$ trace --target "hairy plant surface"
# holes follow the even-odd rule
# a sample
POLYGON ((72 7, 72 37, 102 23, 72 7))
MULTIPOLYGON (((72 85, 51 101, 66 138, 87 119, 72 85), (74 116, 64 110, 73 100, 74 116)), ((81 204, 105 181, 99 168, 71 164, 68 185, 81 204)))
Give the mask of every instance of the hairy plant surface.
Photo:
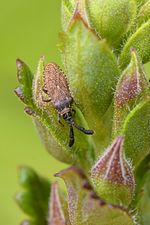
POLYGON ((21 224, 26 225, 137 225, 150 225, 150 87, 148 77, 145 73, 143 65, 150 61, 150 1, 134 0, 62 0, 61 11, 62 30, 59 35, 59 48, 62 58, 61 68, 54 63, 44 64, 44 57, 41 57, 38 64, 37 72, 34 76, 28 66, 21 60, 17 58, 17 69, 19 85, 14 91, 25 105, 25 112, 32 117, 41 139, 49 153, 58 160, 67 163, 70 167, 55 174, 55 176, 64 180, 66 187, 66 192, 62 191, 58 186, 57 182, 52 183, 40 176, 29 167, 21 167, 19 172, 21 184, 24 188, 16 195, 16 201, 29 218, 21 224))

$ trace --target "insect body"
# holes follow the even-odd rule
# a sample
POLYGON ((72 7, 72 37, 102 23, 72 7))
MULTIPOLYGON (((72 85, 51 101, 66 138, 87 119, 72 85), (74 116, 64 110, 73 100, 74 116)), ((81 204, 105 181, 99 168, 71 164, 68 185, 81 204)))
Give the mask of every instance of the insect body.
POLYGON ((51 101, 58 113, 58 120, 60 124, 60 117, 64 117, 63 118, 70 127, 70 136, 69 147, 71 147, 74 143, 74 135, 73 126, 79 130, 86 134, 92 134, 95 132, 92 130, 87 130, 84 128, 76 124, 72 117, 72 112, 73 110, 71 106, 73 102, 73 99, 70 93, 66 78, 63 72, 59 67, 59 66, 53 63, 50 63, 45 66, 44 75, 44 84, 43 91, 48 95, 49 99, 47 100, 42 100, 46 102, 47 102, 51 101))

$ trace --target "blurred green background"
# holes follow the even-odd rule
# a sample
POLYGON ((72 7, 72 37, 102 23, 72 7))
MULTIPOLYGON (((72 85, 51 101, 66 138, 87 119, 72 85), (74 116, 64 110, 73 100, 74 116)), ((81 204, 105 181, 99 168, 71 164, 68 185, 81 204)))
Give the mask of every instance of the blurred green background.
POLYGON ((17 177, 17 167, 20 165, 28 165, 33 167, 40 173, 53 180, 53 174, 65 166, 54 159, 46 152, 39 139, 31 120, 23 111, 23 105, 12 91, 18 84, 16 77, 16 68, 15 61, 18 57, 25 61, 31 68, 33 72, 36 72, 37 63, 41 55, 46 55, 46 61, 55 61, 60 64, 59 53, 56 46, 58 42, 58 33, 60 30, 60 0, 42 0, 44 1, 29 0, 23 1, 17 0, 0 2, 0 56, 0 97, 1 101, 0 106, 0 130, 1 134, 0 147, 0 225, 18 225, 23 218, 25 217, 19 209, 14 200, 15 194, 19 188, 17 177))
MULTIPOLYGON (((58 32, 61 30, 60 25, 60 0, 45 0, 41 1, 31 0, 22 1, 18 0, 11 1, 5 1, 1 2, 0 23, 0 52, 1 56, 0 61, 0 128, 1 135, 0 146, 0 225, 18 225, 25 216, 21 212, 15 203, 14 198, 16 192, 19 188, 17 177, 17 167, 20 165, 28 165, 33 167, 40 173, 53 180, 53 174, 63 168, 64 164, 58 162, 49 155, 41 144, 36 131, 29 117, 23 113, 23 105, 13 93, 13 89, 18 85, 16 77, 16 70, 15 61, 18 57, 25 61, 31 68, 33 72, 36 72, 37 63, 41 55, 46 55, 46 61, 54 61, 60 64, 60 60, 59 53, 56 46, 58 42, 58 32)), ((145 70, 149 71, 149 66, 147 65, 145 70)))

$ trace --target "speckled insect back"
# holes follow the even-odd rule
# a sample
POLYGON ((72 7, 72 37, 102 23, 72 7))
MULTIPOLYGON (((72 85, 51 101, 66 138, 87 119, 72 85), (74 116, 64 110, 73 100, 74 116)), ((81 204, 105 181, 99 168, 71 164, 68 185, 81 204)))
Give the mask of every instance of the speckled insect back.
POLYGON ((86 134, 92 134, 95 132, 92 130, 87 130, 83 128, 76 124, 75 123, 72 117, 72 112, 73 110, 71 106, 73 102, 73 99, 70 93, 67 81, 63 71, 60 68, 57 64, 53 63, 50 63, 45 66, 44 73, 44 82, 43 91, 47 94, 48 98, 49 99, 43 99, 44 102, 49 102, 51 101, 58 113, 58 120, 61 125, 60 117, 62 116, 63 118, 67 123, 70 127, 70 136, 69 147, 71 147, 74 143, 74 135, 73 126, 79 130, 86 134))

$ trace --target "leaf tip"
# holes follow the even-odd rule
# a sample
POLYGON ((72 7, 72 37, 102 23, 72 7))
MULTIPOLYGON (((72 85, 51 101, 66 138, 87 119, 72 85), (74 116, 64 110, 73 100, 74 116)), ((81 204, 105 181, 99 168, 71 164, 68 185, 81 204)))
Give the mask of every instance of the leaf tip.
POLYGON ((64 214, 62 208, 58 191, 58 183, 56 182, 52 184, 51 187, 50 203, 49 208, 50 214, 49 212, 48 224, 50 225, 54 224, 52 225, 64 225, 66 224, 64 214))
POLYGON ((23 61, 21 59, 17 58, 16 61, 17 68, 21 69, 20 68, 22 67, 23 61))

